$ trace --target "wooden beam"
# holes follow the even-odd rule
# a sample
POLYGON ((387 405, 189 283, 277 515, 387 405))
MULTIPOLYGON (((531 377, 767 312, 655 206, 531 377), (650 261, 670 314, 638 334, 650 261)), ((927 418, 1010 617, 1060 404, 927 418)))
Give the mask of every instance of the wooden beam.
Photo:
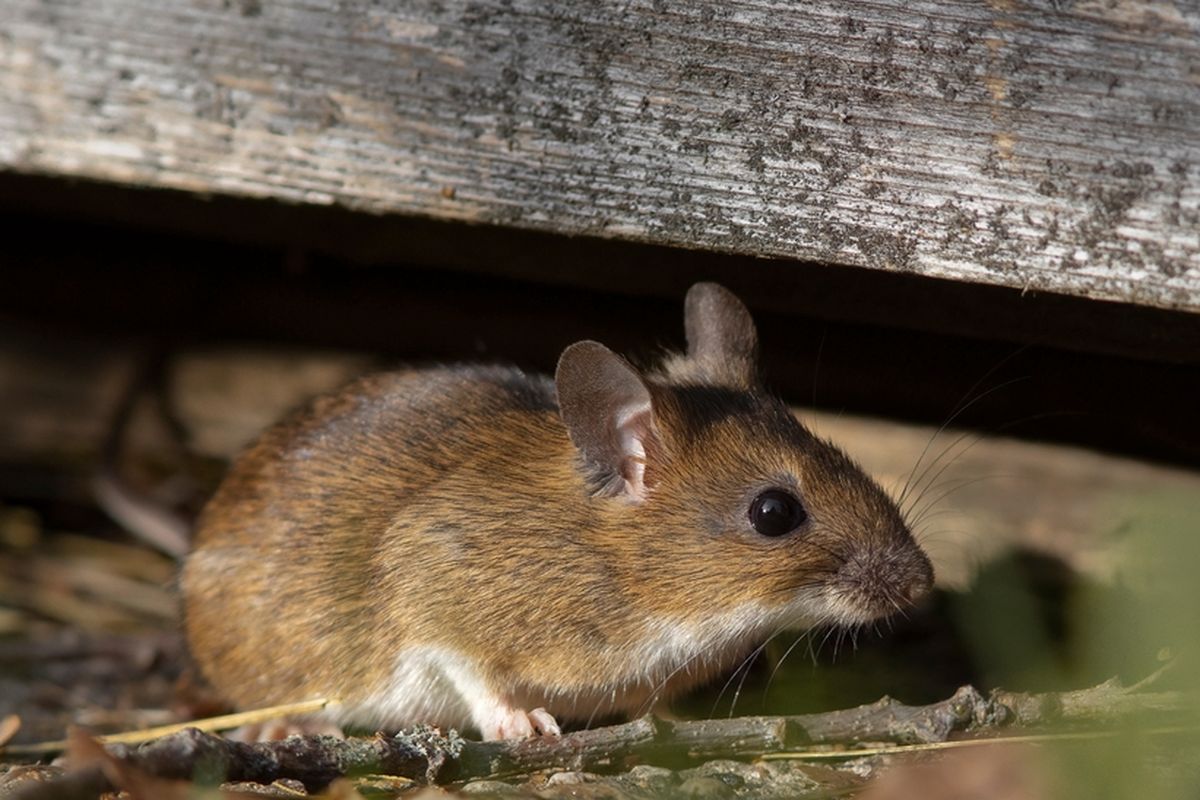
POLYGON ((314 3, 247 0, 10 0, 0 7, 0 166, 15 173, 83 177, 118 183, 631 240, 690 248, 866 267, 1200 312, 1200 10, 1189 4, 1110 2, 1023 4, 1011 2, 786 2, 770 0, 545 4, 532 1, 314 3))

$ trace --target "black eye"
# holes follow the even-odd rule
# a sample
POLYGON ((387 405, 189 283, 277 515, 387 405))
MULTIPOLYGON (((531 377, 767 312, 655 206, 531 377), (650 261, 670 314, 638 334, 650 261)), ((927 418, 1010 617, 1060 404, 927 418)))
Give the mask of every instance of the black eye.
POLYGON ((749 518, 755 530, 765 536, 781 536, 798 528, 807 518, 807 513, 798 499, 788 492, 776 489, 763 492, 755 498, 749 507, 749 518))

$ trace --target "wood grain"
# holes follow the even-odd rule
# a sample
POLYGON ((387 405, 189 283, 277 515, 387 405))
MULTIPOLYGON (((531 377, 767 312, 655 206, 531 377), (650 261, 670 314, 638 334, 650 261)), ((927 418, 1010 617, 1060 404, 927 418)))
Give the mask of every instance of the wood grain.
POLYGON ((859 266, 1195 311, 1200 307, 1200 11, 1191 1, 1045 0, 816 2, 607 0, 557 4, 518 0, 311 3, 298 0, 10 0, 0 6, 0 169, 22 173, 82 177, 126 184, 635 240, 683 247, 859 266))

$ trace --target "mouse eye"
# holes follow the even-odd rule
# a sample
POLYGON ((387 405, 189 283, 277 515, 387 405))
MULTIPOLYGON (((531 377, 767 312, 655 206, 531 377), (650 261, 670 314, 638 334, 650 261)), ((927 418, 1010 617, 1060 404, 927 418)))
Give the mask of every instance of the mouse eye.
POLYGON ((799 500, 789 492, 773 488, 762 493, 753 500, 749 509, 749 518, 755 530, 762 535, 775 537, 789 533, 804 523, 807 518, 807 513, 799 500))

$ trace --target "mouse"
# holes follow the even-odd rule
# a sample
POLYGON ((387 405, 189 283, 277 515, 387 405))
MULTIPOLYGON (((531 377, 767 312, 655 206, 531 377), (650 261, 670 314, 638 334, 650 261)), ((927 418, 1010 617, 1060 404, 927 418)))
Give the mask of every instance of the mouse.
POLYGON ((843 451, 812 433, 760 379, 757 330, 748 310, 732 292, 714 283, 695 283, 685 295, 686 349, 640 368, 600 343, 584 340, 564 348, 553 377, 495 365, 431 366, 368 375, 314 400, 267 430, 239 456, 202 512, 181 575, 185 631, 191 654, 205 677, 228 702, 242 709, 326 696, 325 724, 393 731, 417 724, 477 732, 484 740, 555 735, 566 725, 642 713, 724 673, 777 632, 826 624, 858 626, 910 607, 931 589, 934 571, 890 495, 843 451))

